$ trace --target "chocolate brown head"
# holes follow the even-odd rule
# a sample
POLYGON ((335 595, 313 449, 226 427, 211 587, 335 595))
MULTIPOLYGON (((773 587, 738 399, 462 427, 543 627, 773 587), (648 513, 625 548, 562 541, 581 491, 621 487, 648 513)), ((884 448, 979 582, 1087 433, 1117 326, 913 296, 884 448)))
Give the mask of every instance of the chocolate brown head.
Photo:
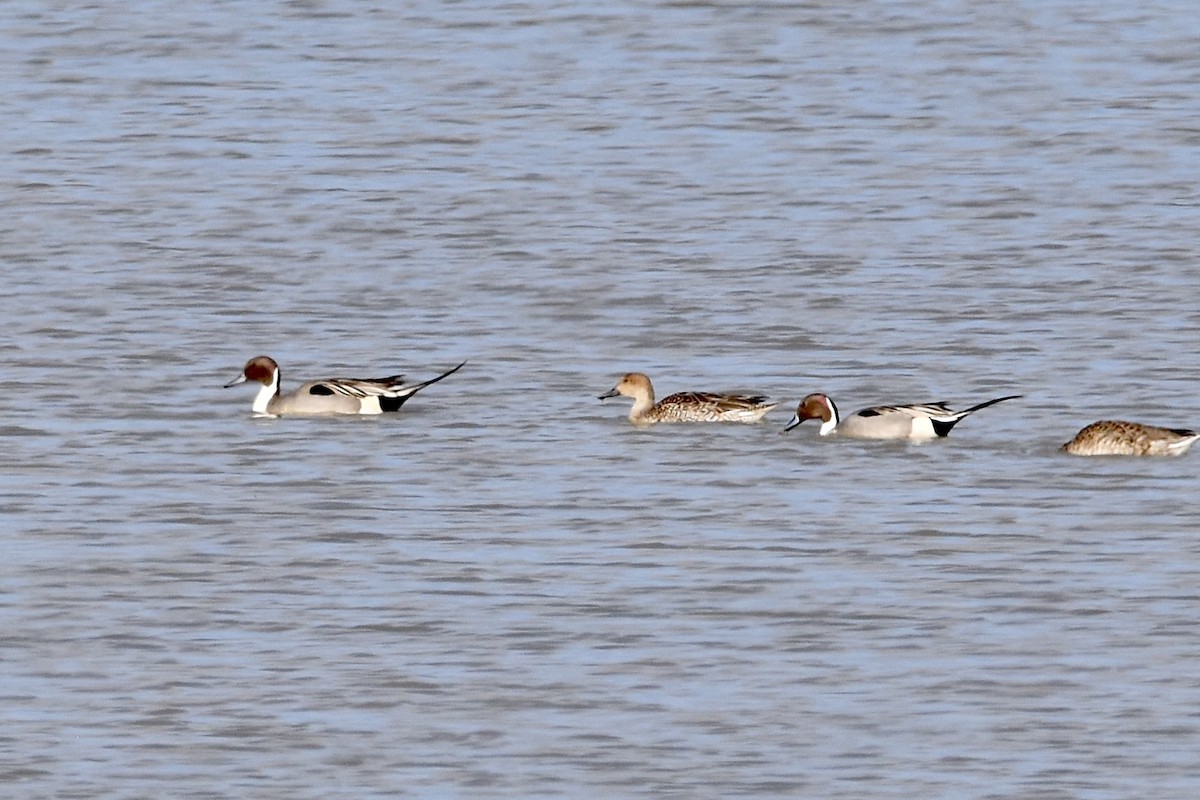
POLYGON ((826 395, 817 393, 807 395, 798 405, 797 410, 793 418, 784 429, 785 432, 799 425, 807 420, 815 419, 825 423, 833 419, 835 414, 833 403, 826 395))

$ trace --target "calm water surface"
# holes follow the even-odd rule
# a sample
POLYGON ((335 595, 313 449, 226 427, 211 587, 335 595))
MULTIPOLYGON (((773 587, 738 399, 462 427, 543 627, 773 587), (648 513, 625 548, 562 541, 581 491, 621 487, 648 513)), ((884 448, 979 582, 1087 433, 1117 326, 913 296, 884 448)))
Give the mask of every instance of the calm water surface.
POLYGON ((4 5, 0 83, 0 262, 3 569, 0 573, 0 783, 12 797, 425 797, 1195 798, 1200 790, 1200 551, 1196 456, 1170 461, 1070 460, 1055 449, 1085 423, 1113 415, 1178 426, 1200 424, 1197 388, 1200 26, 1192 2, 660 3, 115 2, 86 5, 15 0, 4 5), (273 354, 289 382, 335 374, 431 376, 465 358, 470 365, 386 419, 252 420, 249 388, 220 389, 256 353, 273 354), (944 441, 920 446, 818 440, 812 423, 780 436, 797 398, 819 389, 850 410, 872 403, 1026 397, 979 412, 944 441), (594 399, 632 369, 648 372, 660 390, 753 388, 785 402, 762 426, 633 429, 625 403, 594 399))

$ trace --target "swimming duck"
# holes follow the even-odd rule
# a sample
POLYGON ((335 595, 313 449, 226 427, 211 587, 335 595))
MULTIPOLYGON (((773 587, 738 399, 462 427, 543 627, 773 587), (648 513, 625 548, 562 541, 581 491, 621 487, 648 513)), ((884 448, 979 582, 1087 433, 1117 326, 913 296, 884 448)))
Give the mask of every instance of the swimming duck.
POLYGON ((1188 429, 1173 429, 1117 420, 1104 420, 1090 424, 1079 431, 1072 440, 1062 445, 1061 450, 1071 454, 1085 456, 1108 455, 1160 456, 1176 456, 1184 454, 1200 438, 1200 434, 1188 429))
POLYGON ((273 417, 288 415, 335 415, 342 414, 373 415, 398 411, 405 401, 423 388, 439 381, 459 370, 465 362, 434 378, 421 383, 405 385, 400 374, 382 378, 331 378, 308 382, 284 395, 280 390, 280 370, 276 362, 268 356, 258 356, 247 362, 241 374, 225 386, 227 388, 247 381, 262 384, 251 407, 255 415, 273 417))
POLYGON ((602 400, 620 395, 633 398, 634 402, 628 418, 636 424, 648 424, 662 422, 732 422, 749 423, 758 421, 779 403, 769 403, 764 395, 722 394, 706 392, 683 392, 670 395, 656 403, 651 381, 645 374, 635 372, 626 374, 610 391, 600 396, 602 400))
POLYGON ((799 404, 796 413, 783 431, 787 431, 810 419, 821 419, 820 436, 835 434, 843 436, 868 439, 900 439, 923 440, 945 437, 958 422, 974 412, 995 404, 1020 397, 1020 395, 1005 396, 976 405, 962 411, 954 411, 941 402, 924 404, 875 406, 859 410, 844 419, 840 417, 836 404, 827 395, 817 393, 806 396, 799 404))

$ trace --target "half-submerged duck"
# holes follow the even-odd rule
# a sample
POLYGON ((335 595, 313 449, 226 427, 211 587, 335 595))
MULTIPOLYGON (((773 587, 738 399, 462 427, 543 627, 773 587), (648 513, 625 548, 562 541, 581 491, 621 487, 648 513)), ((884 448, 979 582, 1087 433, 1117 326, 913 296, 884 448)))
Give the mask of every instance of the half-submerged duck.
POLYGON ((704 392, 683 392, 670 395, 656 403, 651 381, 645 374, 635 372, 626 374, 610 391, 600 396, 602 400, 620 395, 633 398, 634 402, 628 418, 637 425, 664 422, 729 422, 750 423, 759 421, 764 415, 778 404, 769 402, 766 396, 741 394, 723 394, 704 392))
POLYGON ((1200 434, 1188 429, 1174 429, 1116 420, 1104 420, 1090 424, 1079 431, 1072 440, 1064 444, 1060 449, 1067 453, 1084 456, 1111 455, 1155 456, 1181 456, 1200 438, 1200 434))
POLYGON ((928 440, 947 436, 957 423, 976 411, 1001 402, 1022 397, 1018 395, 996 398, 960 411, 953 411, 943 402, 923 404, 875 406, 859 410, 844 419, 840 417, 836 404, 827 395, 816 393, 807 396, 799 403, 796 414, 784 429, 785 433, 809 419, 821 420, 819 435, 824 436, 836 433, 841 436, 866 439, 895 439, 928 440))
POLYGON ((432 379, 420 383, 405 385, 400 374, 382 378, 332 378, 308 382, 286 394, 281 393, 280 384, 281 372, 276 362, 268 356, 259 356, 248 361, 240 375, 224 387, 227 388, 247 381, 262 384, 251 407, 255 415, 274 417, 289 415, 311 416, 332 415, 374 415, 398 411, 406 400, 422 389, 441 380, 459 370, 465 362, 432 379))

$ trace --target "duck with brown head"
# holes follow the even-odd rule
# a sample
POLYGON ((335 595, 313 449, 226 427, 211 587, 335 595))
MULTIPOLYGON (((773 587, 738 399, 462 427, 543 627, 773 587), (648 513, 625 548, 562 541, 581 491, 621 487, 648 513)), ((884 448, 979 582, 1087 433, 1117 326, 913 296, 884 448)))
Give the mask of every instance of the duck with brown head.
POLYGON ((758 421, 778 404, 769 402, 765 396, 744 394, 727 394, 708 392, 684 392, 672 394, 657 403, 650 379, 641 372, 627 373, 609 392, 599 396, 601 400, 618 396, 631 397, 634 401, 628 419, 637 424, 650 424, 662 422, 728 422, 749 423, 758 421))
POLYGON ((860 409, 844 419, 840 417, 836 404, 827 395, 816 393, 807 396, 800 402, 793 418, 784 429, 784 433, 810 419, 821 420, 819 435, 824 436, 832 434, 855 438, 928 440, 947 436, 957 423, 974 412, 995 404, 1020 397, 1016 395, 1000 397, 955 413, 942 402, 925 404, 876 406, 860 409))
POLYGON ((246 382, 261 384, 251 407, 256 416, 282 416, 373 415, 398 411, 405 401, 422 389, 445 378, 460 369, 465 362, 430 380, 415 384, 405 385, 400 374, 382 378, 331 378, 308 382, 289 393, 281 393, 280 384, 281 372, 276 362, 268 356, 262 355, 248 361, 239 376, 224 386, 229 387, 246 382))

